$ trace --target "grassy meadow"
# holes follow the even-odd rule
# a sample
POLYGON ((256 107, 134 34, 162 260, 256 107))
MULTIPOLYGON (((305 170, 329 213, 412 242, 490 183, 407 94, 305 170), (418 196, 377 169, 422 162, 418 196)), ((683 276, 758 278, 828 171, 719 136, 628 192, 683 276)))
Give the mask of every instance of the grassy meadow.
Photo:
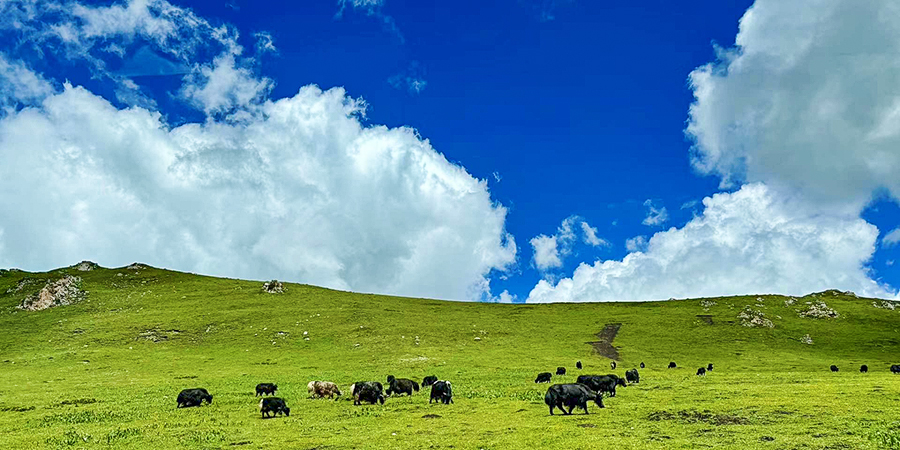
POLYGON ((570 449, 857 449, 900 448, 900 376, 889 373, 890 364, 900 364, 900 310, 873 307, 873 300, 831 292, 795 299, 766 295, 661 302, 527 305, 461 303, 341 292, 305 285, 285 284, 285 294, 265 294, 261 282, 213 278, 156 269, 97 269, 86 273, 69 268, 47 273, 4 272, 0 282, 0 448, 243 449, 442 448, 473 449, 565 448, 570 449), (578 374, 622 374, 642 362, 641 383, 624 388, 601 409, 590 406, 590 415, 550 416, 542 398, 549 385, 532 383, 537 373, 565 366, 569 375, 553 377, 554 382, 573 382, 578 374), (389 397, 384 405, 353 406, 347 391, 355 380, 384 380, 388 374, 418 380, 429 374, 453 382, 455 405, 428 404, 427 389, 411 397, 389 397), (82 278, 87 297, 79 303, 32 312, 15 309, 22 300, 65 272, 82 278), (253 387, 260 382, 276 382, 292 416, 261 420, 253 387), (182 388, 206 387, 215 398, 211 406, 176 409, 175 397, 182 388), (591 345, 608 324, 621 324, 611 344, 618 353, 618 369, 611 371, 608 359, 591 345), (346 392, 340 400, 308 399, 306 384, 312 380, 334 381, 346 392), (838 318, 806 318, 797 314, 818 298, 839 313, 838 318), (742 326, 738 315, 748 305, 773 322, 775 328, 742 326), (697 367, 716 365, 706 377, 695 377, 697 367), (870 373, 859 374, 860 364, 868 364, 870 373), (840 366, 840 373, 829 372, 831 363, 840 366), (584 362, 584 370, 575 369, 576 359, 584 362), (665 369, 674 360, 680 368, 665 369), (813 344, 801 341, 808 333, 813 344))

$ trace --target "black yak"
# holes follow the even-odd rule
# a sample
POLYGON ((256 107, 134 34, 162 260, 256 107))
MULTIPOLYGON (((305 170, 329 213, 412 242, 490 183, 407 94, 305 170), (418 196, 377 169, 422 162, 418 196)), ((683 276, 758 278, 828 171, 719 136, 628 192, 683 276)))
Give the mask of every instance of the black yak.
POLYGON ((554 408, 559 408, 564 414, 569 415, 576 406, 582 409, 588 414, 587 402, 593 400, 599 408, 603 408, 602 398, 602 394, 593 391, 583 384, 557 384, 549 387, 545 397, 545 402, 548 406, 552 416, 554 412, 554 408), (568 411, 564 408, 568 406, 568 411))

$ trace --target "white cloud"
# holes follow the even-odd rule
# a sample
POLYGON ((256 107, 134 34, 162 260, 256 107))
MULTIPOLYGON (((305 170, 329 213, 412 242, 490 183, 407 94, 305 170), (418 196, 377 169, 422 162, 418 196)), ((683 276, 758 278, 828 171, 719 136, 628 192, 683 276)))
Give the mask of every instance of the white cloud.
POLYGON ((423 66, 416 61, 412 61, 406 69, 400 73, 391 76, 388 80, 389 84, 396 89, 406 91, 412 95, 416 95, 425 89, 428 83, 424 78, 425 74, 425 70, 423 66))
POLYGON ((557 236, 547 236, 542 234, 535 237, 530 240, 534 253, 533 259, 535 266, 538 270, 545 271, 549 269, 558 268, 562 266, 562 262, 558 246, 557 236))
POLYGON ((158 266, 222 276, 262 279, 276 278, 360 291, 456 299, 489 298, 489 273, 504 270, 515 263, 516 245, 505 229, 506 209, 492 201, 486 181, 475 179, 462 168, 450 163, 411 129, 361 125, 361 102, 346 96, 341 88, 322 91, 313 85, 301 89, 294 97, 259 103, 260 113, 237 123, 209 121, 170 127, 161 114, 138 107, 120 109, 82 88, 67 86, 63 92, 47 97, 38 108, 25 108, 0 119, 0 161, 0 191, 17 194, 0 196, 1 265, 43 270, 88 258, 107 266, 119 266, 137 260, 158 266))
POLYGON ((393 17, 383 12, 384 0, 338 0, 339 9, 335 16, 336 19, 341 19, 346 8, 350 7, 355 11, 359 11, 363 12, 367 15, 376 18, 382 23, 382 27, 387 31, 397 37, 400 42, 404 44, 405 40, 396 23, 393 17))
POLYGON ((575 227, 577 223, 582 233, 582 239, 585 243, 594 247, 601 246, 609 246, 609 243, 596 235, 597 229, 592 227, 584 220, 577 216, 570 216, 562 221, 555 234, 551 236, 542 234, 529 240, 534 252, 533 260, 535 267, 541 272, 562 267, 564 257, 571 254, 577 238, 575 227))
POLYGON ((45 79, 28 68, 20 61, 10 61, 4 54, 0 52, 0 106, 12 106, 16 104, 31 104, 41 100, 54 92, 53 86, 45 79))
POLYGON ((568 302, 659 299, 765 293, 797 295, 834 288, 854 291, 861 295, 895 297, 897 292, 870 279, 866 264, 874 252, 879 230, 861 219, 842 215, 826 216, 802 202, 777 197, 763 184, 744 185, 738 192, 717 194, 703 200, 705 211, 681 228, 656 233, 648 242, 646 251, 631 253, 622 260, 596 261, 593 265, 581 264, 570 278, 564 278, 554 285, 542 279, 530 293, 527 302, 568 302))
MULTIPOLYGON (((742 18, 734 49, 719 49, 717 62, 696 69, 689 77, 696 101, 691 105, 686 133, 693 139, 692 162, 698 172, 720 176, 722 188, 744 185, 736 192, 718 194, 704 200, 705 210, 682 228, 655 233, 643 251, 630 253, 622 260, 582 264, 571 276, 553 284, 543 279, 530 293, 528 301, 640 300, 772 292, 796 295, 831 288, 852 290, 863 295, 894 297, 897 291, 872 279, 871 270, 866 267, 876 248, 878 229, 858 216, 877 190, 885 190, 897 201, 900 194, 900 82, 900 6, 894 1, 815 0, 803 2, 757 0, 742 18)), ((631 248, 639 250, 639 242, 633 240, 631 248)))
POLYGON ((377 13, 384 4, 384 0, 338 0, 339 8, 338 15, 342 14, 348 5, 354 9, 362 10, 371 15, 377 13))
MULTIPOLYGON (((96 79, 117 84, 115 90, 119 100, 127 104, 145 107, 155 105, 142 94, 130 77, 149 75, 167 75, 191 72, 184 79, 182 94, 190 103, 210 114, 219 114, 258 105, 273 86, 272 80, 257 75, 255 69, 258 60, 243 55, 244 48, 238 43, 239 32, 229 25, 214 26, 188 9, 175 6, 164 0, 134 0, 103 6, 86 5, 76 2, 39 2, 33 5, 27 0, 7 0, 0 8, 0 13, 8 13, 13 19, 0 20, 0 29, 12 30, 33 48, 30 54, 52 53, 75 62, 86 64, 96 79), (107 69, 109 61, 123 59, 122 68, 117 71, 107 69), (217 54, 210 62, 207 58, 217 54)), ((269 33, 259 32, 256 36, 258 53, 273 51, 274 47, 269 33)))
POLYGON ((887 234, 883 237, 882 242, 885 247, 891 247, 897 245, 900 241, 900 228, 896 228, 887 234))
POLYGON ((687 134, 694 139, 693 164, 700 172, 721 176, 723 186, 760 181, 779 191, 800 192, 810 201, 830 210, 858 213, 877 189, 886 189, 895 200, 900 198, 900 84, 900 4, 894 0, 825 0, 803 1, 757 0, 742 18, 735 48, 720 50, 717 62, 696 69, 689 77, 696 100, 691 107, 687 134))
POLYGON ((236 66, 235 56, 229 53, 225 53, 215 58, 211 65, 207 64, 196 65, 191 75, 186 78, 186 82, 182 90, 182 95, 208 114, 227 113, 235 109, 246 108, 257 104, 264 100, 274 85, 273 81, 267 78, 257 78, 249 68, 236 66))
POLYGON ((647 215, 642 222, 643 225, 650 226, 656 226, 661 225, 668 220, 668 215, 666 207, 657 207, 652 200, 648 199, 644 203, 644 205, 647 209, 647 215))
POLYGON ((514 303, 518 301, 518 297, 515 295, 509 293, 508 290, 504 290, 500 295, 491 299, 492 302, 510 304, 514 303))
POLYGON ((277 53, 278 51, 274 43, 274 39, 270 33, 266 32, 258 32, 253 35, 257 40, 256 45, 257 49, 257 53, 267 53, 265 52, 277 53))
POLYGON ((580 223, 582 230, 583 236, 583 240, 585 243, 594 247, 605 246, 610 246, 609 242, 597 236, 598 229, 589 225, 585 220, 580 223))
POLYGON ((645 250, 647 246, 647 240, 645 236, 642 235, 627 239, 626 240, 626 250, 629 252, 641 252, 645 250))

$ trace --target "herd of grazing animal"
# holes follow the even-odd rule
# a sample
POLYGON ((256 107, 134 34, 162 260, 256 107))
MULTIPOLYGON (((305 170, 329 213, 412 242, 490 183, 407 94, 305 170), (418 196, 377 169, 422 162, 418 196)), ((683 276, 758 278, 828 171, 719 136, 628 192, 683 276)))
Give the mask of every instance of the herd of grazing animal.
MULTIPOLYGON (((554 414, 556 407, 566 415, 570 415, 575 408, 583 409, 588 415, 588 402, 593 401, 600 409, 605 407, 602 401, 602 397, 616 397, 616 386, 627 387, 628 383, 635 384, 640 383, 640 375, 636 367, 626 371, 624 379, 615 374, 601 375, 579 375, 575 383, 567 384, 554 384, 549 387, 544 398, 546 404, 549 408, 550 415, 554 414)), ((535 383, 550 383, 553 375, 549 372, 538 373, 535 383)), ((697 376, 704 376, 708 372, 713 370, 713 364, 709 363, 706 367, 700 367, 697 372, 697 376)), ((567 370, 563 367, 558 367, 556 375, 565 375, 567 370)), ((670 362, 668 368, 673 369, 678 367, 675 362, 670 362)), ((616 369, 617 365, 616 361, 610 361, 611 369, 616 369)), ((577 361, 576 366, 579 370, 583 368, 582 361, 577 361)), ((646 368, 645 362, 640 362, 640 369, 646 368)), ((900 366, 897 366, 897 372, 900 372, 900 366)))
MULTIPOLYGON (((633 368, 625 372, 625 377, 621 378, 615 374, 601 375, 579 375, 575 383, 550 385, 546 393, 544 399, 551 416, 557 408, 565 415, 570 415, 576 407, 582 409, 588 414, 588 403, 592 401, 600 408, 604 408, 603 397, 616 397, 616 388, 640 383, 640 375, 637 369, 633 368)), ((387 390, 379 381, 360 381, 350 385, 350 392, 355 405, 360 405, 364 402, 372 404, 384 404, 387 397, 403 395, 411 396, 420 390, 420 384, 413 380, 389 375, 387 379, 387 390)), ((284 399, 275 396, 279 386, 272 383, 259 383, 255 389, 256 397, 263 397, 258 404, 262 418, 275 417, 279 415, 290 416, 290 410, 284 399)), ((430 374, 423 379, 421 386, 431 388, 429 403, 437 402, 448 405, 453 403, 452 383, 430 374)), ((212 404, 213 396, 204 388, 183 389, 177 397, 177 408, 201 406, 203 403, 212 404)), ((337 384, 327 381, 310 381, 306 387, 311 398, 334 398, 343 395, 337 384)), ((535 383, 550 383, 553 375, 549 372, 538 373, 535 383)), ((703 376, 714 370, 711 362, 705 367, 699 367, 695 375, 703 376)), ((900 374, 900 365, 890 365, 890 371, 895 374, 900 374)), ((565 367, 558 367, 555 374, 562 377, 567 372, 565 367)), ((861 373, 868 373, 868 365, 862 364, 859 369, 861 373)), ((667 364, 669 369, 678 368, 674 361, 667 364)), ((837 373, 840 369, 835 365, 831 365, 830 370, 837 373)), ((583 368, 582 361, 577 361, 576 366, 579 370, 583 368)), ((617 362, 613 361, 609 364, 615 370, 617 362)), ((644 369, 646 365, 642 361, 639 368, 644 369)))
MULTIPOLYGON (((380 382, 374 381, 360 381, 350 385, 350 391, 355 405, 359 405, 363 402, 374 404, 384 404, 386 397, 395 396, 402 394, 412 395, 420 390, 420 385, 415 381, 403 378, 398 378, 390 374, 387 378, 388 389, 386 391, 380 382)), ((263 418, 274 417, 279 415, 290 416, 290 409, 283 398, 274 396, 278 389, 278 385, 271 383, 259 383, 255 389, 255 397, 262 397, 259 403, 260 412, 263 418)), ((434 401, 451 405, 453 394, 451 381, 439 380, 435 375, 430 375, 423 379, 422 386, 431 386, 430 404, 434 401)), ((177 408, 201 406, 205 402, 211 405, 213 397, 205 388, 182 389, 177 398, 177 408)), ((334 398, 343 395, 337 384, 327 381, 310 381, 306 387, 311 398, 334 398)))

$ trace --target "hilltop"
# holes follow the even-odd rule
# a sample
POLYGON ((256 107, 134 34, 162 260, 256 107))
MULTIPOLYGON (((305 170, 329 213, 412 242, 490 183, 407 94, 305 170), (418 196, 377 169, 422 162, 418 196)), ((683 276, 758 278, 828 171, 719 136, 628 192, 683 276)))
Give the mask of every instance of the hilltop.
POLYGON ((466 448, 882 448, 900 443, 900 375, 892 376, 887 367, 900 362, 900 310, 895 303, 830 290, 797 298, 769 295, 648 302, 526 305, 463 303, 344 292, 284 282, 283 293, 266 293, 261 282, 207 277, 136 265, 115 269, 78 265, 43 273, 0 271, 0 448, 182 448, 466 448), (572 382, 581 373, 609 374, 611 357, 618 361, 617 375, 644 362, 640 384, 625 388, 589 415, 549 416, 542 397, 548 385, 534 385, 535 374, 565 365, 569 372, 553 382, 572 382), (428 405, 427 393, 389 399, 384 406, 353 406, 350 401, 308 400, 305 385, 312 380, 332 380, 345 389, 356 380, 384 380, 388 374, 416 379, 433 374, 454 383, 455 405, 428 405), (252 388, 259 382, 274 382, 293 411, 290 418, 261 420, 252 388), (70 303, 32 312, 19 307, 51 282, 70 276, 70 303), (206 387, 216 398, 211 406, 175 410, 175 397, 181 388, 206 387), (716 369, 704 378, 693 375, 697 368, 713 362, 716 369), (870 366, 869 374, 858 373, 861 363, 870 366), (576 360, 584 361, 584 371, 575 370, 576 360), (840 372, 830 373, 829 365, 838 364, 840 372), (670 360, 680 369, 665 369, 670 360))

